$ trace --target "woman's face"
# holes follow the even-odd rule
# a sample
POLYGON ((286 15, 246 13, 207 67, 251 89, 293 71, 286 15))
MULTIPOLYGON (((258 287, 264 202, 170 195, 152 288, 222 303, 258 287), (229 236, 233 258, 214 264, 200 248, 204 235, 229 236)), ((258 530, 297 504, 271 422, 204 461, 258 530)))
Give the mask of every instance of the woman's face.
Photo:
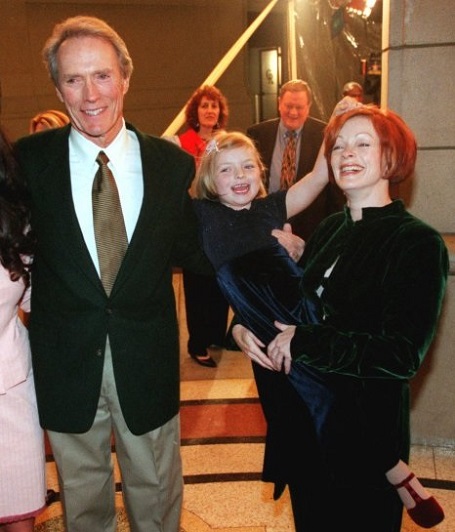
POLYGON ((358 195, 374 197, 388 190, 389 181, 383 178, 382 162, 380 140, 370 119, 364 116, 354 116, 347 121, 340 130, 331 154, 331 164, 336 182, 340 188, 347 196, 358 195))
POLYGON ((218 100, 209 99, 205 96, 203 96, 200 103, 198 107, 198 119, 200 127, 206 129, 214 129, 219 119, 220 109, 218 100))
POLYGON ((259 193, 261 184, 261 170, 258 163, 257 157, 252 150, 246 147, 237 147, 239 148, 222 149, 217 156, 215 174, 215 184, 219 200, 223 204, 233 209, 238 210, 250 207, 251 203, 259 193))

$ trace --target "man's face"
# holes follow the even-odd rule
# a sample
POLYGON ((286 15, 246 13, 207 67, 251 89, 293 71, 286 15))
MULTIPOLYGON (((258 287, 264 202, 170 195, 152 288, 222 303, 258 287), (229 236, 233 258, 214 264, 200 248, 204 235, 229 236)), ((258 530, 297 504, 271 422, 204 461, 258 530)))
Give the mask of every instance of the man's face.
POLYGON ((115 50, 111 44, 100 38, 84 36, 71 38, 63 42, 58 51, 57 57, 58 69, 58 80, 57 95, 66 107, 73 126, 85 137, 99 146, 104 147, 108 146, 120 131, 123 121, 123 100, 129 86, 129 80, 123 77, 115 50))
POLYGON ((310 106, 307 92, 303 91, 294 92, 286 91, 278 101, 278 107, 281 119, 286 128, 292 130, 296 130, 303 126, 309 114, 310 106))

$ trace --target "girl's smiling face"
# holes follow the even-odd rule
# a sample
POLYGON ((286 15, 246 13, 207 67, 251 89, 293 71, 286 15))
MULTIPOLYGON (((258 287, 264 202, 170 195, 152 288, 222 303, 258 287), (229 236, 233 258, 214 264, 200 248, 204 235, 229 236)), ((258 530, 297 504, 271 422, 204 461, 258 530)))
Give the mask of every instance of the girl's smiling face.
POLYGON ((250 207, 252 202, 257 196, 260 190, 261 182, 261 171, 257 155, 250 149, 246 147, 239 147, 228 149, 222 149, 217 155, 215 179, 215 183, 220 203, 236 210, 250 207))

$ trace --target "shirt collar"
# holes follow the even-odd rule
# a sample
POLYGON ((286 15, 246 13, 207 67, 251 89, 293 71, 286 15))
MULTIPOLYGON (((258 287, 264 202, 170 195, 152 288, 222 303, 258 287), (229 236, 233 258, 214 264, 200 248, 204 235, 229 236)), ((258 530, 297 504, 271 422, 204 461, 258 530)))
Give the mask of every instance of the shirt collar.
POLYGON ((96 165, 96 157, 100 151, 104 151, 108 157, 114 171, 116 167, 121 167, 128 141, 128 135, 124 119, 123 121, 122 127, 118 134, 108 147, 102 148, 86 138, 77 130, 73 126, 71 129, 69 140, 70 149, 74 157, 81 161, 84 161, 96 165))
POLYGON ((401 199, 395 199, 390 203, 384 206, 378 207, 366 207, 362 208, 362 218, 355 222, 352 219, 349 207, 346 204, 344 207, 344 211, 346 219, 349 225, 355 225, 364 222, 368 221, 372 221, 383 218, 386 216, 392 216, 400 214, 406 210, 404 203, 401 199))
MULTIPOLYGON (((284 125, 281 119, 280 118, 279 126, 279 130, 281 138, 286 139, 288 130, 284 125)), ((303 126, 295 130, 296 134, 296 138, 299 138, 301 132, 303 128, 303 126)))

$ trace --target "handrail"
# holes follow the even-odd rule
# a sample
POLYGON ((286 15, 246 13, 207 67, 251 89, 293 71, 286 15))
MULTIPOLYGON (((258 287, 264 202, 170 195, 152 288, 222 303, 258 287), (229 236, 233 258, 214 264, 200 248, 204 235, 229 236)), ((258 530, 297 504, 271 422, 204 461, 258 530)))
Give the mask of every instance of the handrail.
MULTIPOLYGON (((200 86, 207 85, 214 85, 235 58, 251 36, 256 30, 279 0, 272 0, 253 22, 244 32, 219 62, 200 86)), ((184 123, 185 119, 185 112, 186 102, 180 112, 164 132, 161 136, 174 136, 184 123)))

